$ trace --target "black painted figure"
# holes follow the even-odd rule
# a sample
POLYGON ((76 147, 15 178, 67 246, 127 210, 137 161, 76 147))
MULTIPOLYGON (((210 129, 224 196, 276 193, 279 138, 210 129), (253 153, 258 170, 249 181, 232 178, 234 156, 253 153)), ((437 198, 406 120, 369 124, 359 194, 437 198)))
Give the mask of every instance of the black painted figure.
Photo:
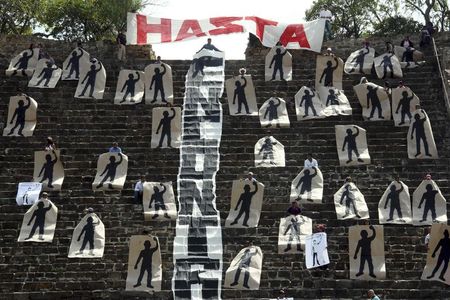
POLYGON ((312 175, 310 170, 308 169, 304 171, 303 175, 300 179, 296 186, 297 190, 301 184, 301 188, 299 192, 299 196, 304 195, 302 194, 307 193, 308 197, 308 200, 312 201, 311 200, 312 183, 312 179, 316 176, 317 176, 317 168, 312 166, 312 170, 314 170, 314 172, 312 175))
POLYGON ((137 287, 141 286, 141 282, 146 271, 147 273, 147 288, 153 288, 151 283, 152 279, 152 263, 153 255, 158 249, 159 246, 158 241, 155 236, 153 239, 156 243, 155 247, 151 247, 151 241, 147 239, 144 243, 144 249, 140 253, 138 257, 134 266, 134 269, 137 269, 139 264, 142 260, 139 276, 137 282, 133 287, 137 287))
POLYGON ((230 286, 234 286, 239 284, 238 283, 240 276, 241 272, 244 271, 244 278, 243 287, 244 287, 248 289, 250 288, 248 284, 250 274, 248 269, 250 268, 252 257, 258 254, 259 250, 256 248, 255 252, 251 252, 251 248, 247 248, 244 252, 238 264, 238 267, 236 271, 233 283, 230 284, 230 286))
POLYGON ((28 96, 24 97, 26 98, 27 103, 26 106, 23 100, 19 100, 18 102, 18 106, 15 110, 11 120, 9 124, 13 124, 14 119, 16 119, 16 122, 14 126, 7 135, 12 135, 14 131, 19 126, 18 135, 23 137, 22 131, 23 131, 25 125, 26 117, 26 113, 27 109, 31 106, 31 100, 28 96))
POLYGON ((73 74, 75 71, 75 78, 78 79, 79 79, 79 74, 80 70, 79 61, 82 56, 83 56, 83 52, 80 48, 80 54, 77 54, 77 50, 75 49, 72 53, 72 57, 70 58, 68 63, 65 69, 67 70, 70 67, 69 75, 65 78, 67 79, 70 78, 73 74))
POLYGON ((164 111, 163 113, 163 117, 160 121, 155 134, 159 134, 159 130, 162 129, 158 146, 158 148, 161 148, 165 137, 167 137, 167 147, 171 148, 171 123, 174 118, 175 118, 176 114, 175 108, 171 108, 172 114, 173 112, 172 116, 169 116, 169 112, 168 111, 164 111))
POLYGON ((372 108, 370 114, 371 115, 367 118, 370 120, 374 116, 375 112, 375 110, 378 110, 378 118, 381 119, 385 119, 382 115, 382 110, 381 103, 378 96, 377 91, 378 91, 378 87, 374 87, 370 85, 367 85, 367 109, 368 109, 371 102, 372 108))
POLYGON ((136 83, 140 80, 140 76, 139 72, 136 72, 137 78, 138 79, 134 79, 134 75, 132 73, 128 74, 128 80, 126 80, 121 90, 121 93, 123 93, 125 88, 126 88, 126 90, 123 96, 123 98, 121 102, 119 103, 122 103, 126 101, 126 98, 129 94, 130 96, 130 102, 135 102, 135 100, 133 98, 135 94, 135 87, 136 83))
POLYGON ((422 219, 420 222, 423 222, 427 220, 428 212, 431 211, 432 219, 433 222, 436 222, 437 215, 436 214, 436 208, 435 203, 436 199, 435 199, 438 192, 437 190, 433 190, 433 188, 432 184, 427 184, 426 187, 426 191, 423 195, 420 201, 418 208, 420 209, 424 201, 425 203, 422 219))
POLYGON ((359 67, 359 72, 363 74, 364 74, 363 69, 365 56, 371 51, 367 48, 366 47, 367 52, 364 52, 364 49, 359 51, 358 55, 352 59, 353 60, 349 63, 355 63, 354 67, 350 70, 349 69, 349 73, 353 73, 355 70, 355 69, 359 67))
POLYGON ((58 160, 58 158, 55 151, 53 151, 53 153, 55 157, 56 158, 52 160, 52 158, 51 154, 46 154, 45 156, 45 160, 46 160, 41 169, 38 176, 39 178, 43 174, 42 179, 38 182, 42 183, 46 180, 48 180, 47 185, 50 188, 54 188, 52 184, 53 182, 53 178, 54 166, 58 160))
POLYGON ((356 129, 356 133, 353 134, 352 129, 348 128, 346 131, 347 135, 344 139, 343 145, 342 147, 342 151, 345 151, 345 148, 347 144, 348 159, 347 164, 353 161, 352 158, 352 153, 354 152, 357 158, 358 163, 359 162, 363 162, 363 161, 360 157, 360 155, 357 148, 356 138, 359 134, 359 128, 355 126, 353 127, 356 129))
POLYGON ((25 76, 27 75, 25 71, 28 67, 29 60, 34 54, 34 49, 30 48, 32 49, 28 49, 32 52, 28 55, 27 56, 27 52, 24 52, 23 51, 21 59, 20 57, 14 66, 12 67, 17 69, 12 73, 12 76, 16 75, 18 70, 21 70, 23 76, 25 76))
POLYGON ((265 160, 269 160, 269 163, 273 165, 276 165, 275 161, 274 163, 273 146, 277 144, 277 142, 272 142, 270 138, 266 138, 263 145, 261 147, 258 154, 260 155, 262 154, 263 155, 262 160, 260 163, 261 165, 265 160))
POLYGON ((383 66, 383 75, 382 79, 386 78, 388 72, 388 68, 391 74, 391 78, 394 78, 394 74, 393 65, 391 59, 394 55, 395 54, 391 54, 389 55, 384 55, 381 62, 380 62, 379 66, 383 66))
POLYGON ((300 230, 300 225, 303 223, 299 222, 296 218, 291 218, 291 223, 287 226, 285 231, 283 235, 288 235, 286 234, 290 231, 289 235, 288 244, 286 248, 285 247, 284 252, 291 250, 291 245, 295 238, 297 244, 296 247, 297 247, 297 251, 301 251, 300 230))
MULTIPOLYGON (((425 151, 425 155, 430 157, 432 156, 429 152, 429 148, 425 132, 425 123, 427 120, 427 118, 425 114, 423 118, 421 118, 419 113, 414 114, 414 122, 412 125, 412 129, 410 138, 414 140, 414 134, 415 132, 416 144, 416 152, 415 157, 419 156, 421 154, 420 143, 422 140, 425 151)), ((422 112, 424 112, 423 109, 422 112)))
POLYGON ((376 236, 376 232, 374 227, 371 224, 369 227, 372 231, 372 236, 369 238, 368 233, 365 229, 360 231, 361 238, 358 242, 353 259, 354 258, 356 261, 359 250, 361 250, 360 259, 359 272, 354 276, 360 276, 364 274, 364 269, 366 261, 369 269, 369 274, 372 278, 376 278, 376 275, 374 273, 374 268, 372 258, 371 244, 373 240, 375 240, 376 236))
POLYGON ((407 115, 410 121, 412 118, 412 116, 410 110, 410 101, 414 99, 414 95, 411 95, 409 98, 407 90, 402 92, 402 97, 399 102, 395 112, 397 115, 400 108, 401 110, 401 122, 398 124, 401 125, 405 124, 405 116, 407 115))
POLYGON ((269 124, 265 126, 268 127, 272 126, 272 121, 276 120, 277 124, 277 127, 281 127, 280 126, 278 118, 278 108, 281 104, 281 100, 277 98, 276 98, 278 102, 279 103, 275 104, 274 100, 270 100, 268 105, 266 108, 263 119, 266 119, 268 115, 269 123, 269 124))
POLYGON ((204 68, 207 67, 213 67, 222 66, 223 64, 223 58, 218 57, 206 56, 201 56, 201 57, 193 59, 192 64, 193 66, 194 64, 194 71, 192 75, 192 78, 194 78, 200 73, 205 76, 204 72, 204 68))
POLYGON ((153 100, 150 102, 153 103, 157 101, 157 95, 159 91, 161 98, 161 102, 166 102, 164 88, 163 77, 166 73, 166 68, 165 64, 161 64, 163 71, 161 72, 160 68, 155 68, 154 70, 154 74, 152 77, 149 90, 151 91, 153 87, 153 83, 154 85, 154 91, 153 100))
POLYGON ((271 66, 274 65, 271 81, 275 80, 276 74, 278 72, 279 72, 280 80, 285 81, 287 81, 284 79, 283 62, 283 58, 285 54, 286 56, 287 50, 285 50, 282 54, 281 52, 281 48, 277 48, 276 50, 276 54, 274 54, 274 55, 269 66, 269 69, 273 67, 271 66))
POLYGON ((327 97, 326 104, 325 104, 326 106, 333 105, 339 105, 338 96, 340 95, 340 91, 339 90, 335 90, 337 91, 337 95, 334 89, 329 89, 329 95, 327 97))
POLYGON ((335 57, 334 56, 335 66, 333 66, 333 64, 331 60, 327 61, 327 65, 323 71, 323 72, 320 78, 319 83, 322 83, 323 78, 324 80, 324 86, 331 87, 329 86, 333 86, 333 75, 334 71, 338 68, 338 59, 335 57))
POLYGON ((361 218, 356 207, 355 200, 356 200, 353 193, 351 189, 351 185, 347 183, 341 196, 340 202, 338 202, 342 205, 345 199, 345 207, 346 205, 345 213, 343 217, 344 218, 350 215, 352 209, 357 218, 361 218))
POLYGON ((89 243, 90 254, 93 255, 93 250, 95 249, 94 242, 95 230, 95 226, 99 225, 101 221, 94 222, 93 217, 89 216, 86 220, 87 223, 84 226, 77 239, 77 241, 80 241, 82 235, 84 234, 82 245, 78 253, 76 254, 82 254, 87 244, 89 243))
POLYGON ((52 77, 53 73, 53 71, 58 69, 58 67, 51 62, 50 61, 46 63, 46 67, 42 69, 41 73, 38 76, 38 78, 42 76, 42 77, 37 83, 35 86, 39 86, 45 79, 44 87, 48 87, 48 83, 49 83, 52 77))
POLYGON ((385 221, 389 221, 388 222, 393 220, 393 216, 395 209, 397 212, 397 214, 401 222, 405 222, 402 218, 402 213, 400 203, 400 194, 403 192, 404 188, 402 184, 399 190, 397 190, 395 184, 391 184, 389 193, 387 196, 386 201, 384 207, 386 210, 390 200, 391 202, 389 216, 389 218, 385 221))
POLYGON ((87 81, 82 92, 79 96, 80 97, 84 96, 85 93, 88 87, 90 87, 89 97, 93 97, 93 94, 95 87, 97 73, 100 72, 103 66, 102 66, 101 62, 98 62, 99 64, 98 70, 94 62, 90 67, 90 71, 87 72, 85 77, 80 84, 84 84, 86 80, 88 80, 87 81))
POLYGON ((167 209, 164 202, 163 196, 167 189, 161 182, 160 185, 163 189, 162 191, 156 186, 153 187, 153 193, 150 200, 149 204, 149 208, 153 208, 152 207, 153 202, 155 202, 155 215, 151 218, 153 219, 157 218, 159 210, 162 210, 164 213, 164 217, 166 218, 170 218, 167 212, 167 209))
POLYGON ((29 235, 25 240, 27 240, 31 239, 34 235, 36 231, 36 229, 39 229, 38 234, 39 232, 39 240, 44 240, 43 236, 44 232, 46 213, 52 208, 52 204, 50 202, 48 207, 44 207, 45 205, 43 201, 40 201, 37 205, 38 208, 33 212, 32 216, 26 226, 30 226, 34 218, 35 221, 29 235))
POLYGON ((448 230, 444 230, 444 237, 439 241, 434 250, 431 257, 435 258, 436 254, 436 253, 440 248, 440 251, 436 265, 432 272, 431 276, 427 276, 427 279, 430 279, 434 277, 436 273, 440 268, 443 263, 443 268, 441 271, 439 278, 440 280, 445 281, 445 277, 444 276, 447 270, 450 258, 450 241, 449 234, 448 230))
POLYGON ((306 89, 304 90, 304 94, 301 99, 299 106, 302 107, 303 103, 305 103, 305 115, 302 117, 308 117, 309 115, 309 109, 311 109, 315 117, 317 114, 313 104, 313 99, 315 96, 316 95, 314 91, 312 91, 312 95, 311 96, 310 90, 306 89))
POLYGON ((244 187, 244 191, 240 196, 235 208, 234 207, 235 212, 238 208, 240 204, 241 204, 239 212, 237 216, 233 222, 229 225, 235 225, 241 217, 244 213, 245 214, 244 218, 243 223, 242 225, 248 227, 247 223, 250 215, 251 203, 253 197, 258 191, 258 187, 257 182, 254 181, 253 184, 255 188, 255 189, 252 193, 250 185, 246 184, 244 187))
POLYGON ((122 163, 123 159, 122 153, 118 153, 119 159, 120 157, 119 162, 116 162, 116 160, 115 156, 110 156, 109 161, 110 161, 106 166, 104 170, 100 175, 101 176, 102 176, 106 173, 105 177, 102 180, 96 187, 97 189, 102 187, 105 182, 109 179, 110 183, 109 184, 109 188, 113 190, 113 186, 112 184, 114 180, 116 175, 117 167, 122 163))
POLYGON ((251 114, 250 113, 245 93, 245 89, 247 85, 247 79, 243 76, 241 77, 244 82, 243 85, 240 80, 236 80, 235 83, 235 89, 233 99, 233 105, 235 105, 236 99, 237 97, 238 103, 238 110, 236 114, 240 114, 242 109, 243 105, 247 114, 251 114))

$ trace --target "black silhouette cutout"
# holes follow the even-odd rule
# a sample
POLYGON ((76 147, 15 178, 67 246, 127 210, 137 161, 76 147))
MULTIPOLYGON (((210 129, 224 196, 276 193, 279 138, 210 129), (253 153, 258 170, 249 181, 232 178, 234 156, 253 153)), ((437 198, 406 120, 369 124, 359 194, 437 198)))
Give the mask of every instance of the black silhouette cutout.
POLYGON ((27 75, 25 71, 28 67, 29 60, 34 54, 34 50, 32 49, 28 49, 32 52, 28 55, 27 56, 27 52, 23 52, 22 54, 22 58, 21 56, 13 67, 14 68, 16 68, 16 70, 14 70, 11 76, 12 76, 16 75, 18 70, 21 70, 23 76, 27 76, 27 75))
POLYGON ((156 186, 153 187, 153 193, 150 200, 149 205, 150 210, 152 207, 152 203, 155 202, 155 206, 154 211, 155 209, 155 215, 151 218, 153 219, 157 218, 159 216, 158 213, 161 209, 164 213, 164 217, 166 218, 170 218, 167 212, 167 209, 164 202, 163 196, 167 189, 165 185, 161 183, 160 182, 160 186, 164 189, 162 191, 156 186))
POLYGON ((250 185, 246 184, 244 187, 244 191, 240 196, 235 208, 233 209, 236 211, 241 203, 241 206, 238 214, 235 219, 230 225, 235 225, 241 217, 244 213, 245 214, 242 226, 248 227, 249 225, 247 224, 250 214, 251 202, 253 197, 258 191, 258 187, 257 182, 254 181, 253 184, 255 188, 256 189, 252 192, 250 191, 251 189, 250 185))
POLYGON ((401 122, 398 124, 401 125, 405 124, 405 116, 407 115, 410 121, 412 118, 412 116, 410 110, 410 101, 414 99, 414 95, 408 97, 408 93, 407 91, 403 91, 402 93, 402 97, 399 102, 395 112, 397 115, 399 110, 401 107, 401 122))
POLYGON ((361 218, 356 207, 355 200, 356 200, 352 191, 351 186, 350 184, 346 184, 339 203, 342 205, 345 199, 345 205, 346 207, 344 216, 341 218, 346 218, 347 216, 351 214, 351 208, 357 218, 361 218))
POLYGON ((333 76, 334 72, 338 67, 338 60, 335 56, 334 59, 336 65, 334 67, 332 61, 330 60, 327 61, 327 65, 323 71, 323 72, 319 80, 319 83, 322 83, 322 79, 324 79, 324 86, 330 87, 328 86, 333 86, 333 76))
POLYGON ((176 114, 176 112, 174 108, 170 108, 173 114, 174 115, 170 116, 168 111, 164 111, 163 113, 163 117, 160 121, 155 134, 159 134, 159 131, 162 127, 162 129, 158 146, 158 148, 161 148, 165 137, 167 137, 167 147, 171 148, 171 123, 174 118, 175 118, 176 114))
POLYGON ((93 94, 95 87, 97 73, 100 72, 103 67, 101 62, 97 61, 99 65, 98 69, 97 69, 94 61, 90 67, 90 71, 87 72, 84 78, 80 84, 84 84, 87 79, 87 81, 82 92, 78 97, 83 97, 88 87, 90 87, 89 97, 93 98, 93 94))
POLYGON ((44 234, 45 221, 46 213, 52 208, 52 204, 50 202, 48 207, 44 207, 45 205, 43 201, 40 201, 37 205, 38 208, 33 212, 32 216, 26 226, 30 226, 34 218, 35 221, 29 235, 25 240, 27 240, 31 239, 34 235, 37 229, 39 228, 39 232, 38 230, 39 235, 38 239, 40 240, 44 240, 43 236, 44 234))
POLYGON ((291 250, 291 245, 295 238, 296 242, 297 251, 301 251, 300 230, 300 225, 304 222, 300 222, 295 218, 291 218, 291 223, 287 226, 285 231, 283 235, 287 235, 288 231, 289 232, 289 236, 288 243, 287 247, 284 250, 284 252, 291 250))
POLYGON ((351 128, 348 128, 346 131, 347 135, 344 139, 343 145, 342 147, 342 151, 345 151, 345 147, 347 144, 348 159, 347 164, 353 161, 352 158, 352 153, 354 152, 357 157, 357 161, 359 162, 363 162, 363 161, 360 157, 360 155, 357 148, 356 138, 359 134, 359 128, 355 126, 353 127, 356 129, 356 133, 354 135, 351 128))
POLYGON ((309 115, 309 109, 311 109, 315 117, 317 114, 313 104, 313 99, 315 96, 316 95, 314 91, 312 91, 312 95, 310 94, 310 90, 306 89, 304 90, 304 94, 301 99, 299 106, 302 107, 303 103, 305 103, 305 115, 302 117, 308 117, 309 115))
POLYGON ((82 235, 84 234, 82 245, 78 253, 76 254, 82 254, 87 244, 88 243, 89 243, 90 255, 93 255, 93 250, 95 249, 94 242, 95 230, 95 226, 99 225, 101 221, 94 222, 93 218, 94 217, 90 216, 86 219, 86 223, 84 226, 77 239, 77 241, 80 241, 82 235))
POLYGON ((381 62, 380 62, 379 66, 383 66, 383 75, 382 79, 385 79, 388 73, 388 69, 391 74, 391 78, 394 78, 394 74, 393 65, 391 59, 394 55, 395 54, 391 54, 389 55, 384 55, 381 62))
POLYGON ((252 257, 258 254, 259 250, 256 248, 255 252, 249 252, 252 250, 248 247, 244 252, 238 264, 238 267, 235 274, 233 283, 230 284, 230 286, 234 286, 239 284, 238 283, 242 270, 244 270, 244 278, 243 287, 249 289, 248 283, 250 275, 249 270, 248 270, 250 266, 252 257))
POLYGON ((153 103, 157 101, 157 95, 159 91, 161 97, 161 101, 167 103, 167 101, 165 98, 164 85, 163 81, 163 77, 166 73, 166 68, 165 64, 161 64, 163 71, 161 72, 160 68, 155 68, 154 70, 154 74, 152 77, 149 90, 151 91, 153 87, 153 83, 155 85, 154 87, 154 91, 153 100, 150 102, 153 103))
POLYGON ((371 115, 367 118, 370 120, 374 116, 375 110, 378 110, 378 118, 381 119, 385 119, 382 115, 382 110, 381 103, 378 96, 377 91, 378 91, 378 87, 374 87, 370 85, 367 85, 367 110, 369 107, 370 102, 372 106, 372 108, 370 114, 371 115))
POLYGON ((265 139, 264 143, 261 147, 258 153, 260 155, 262 154, 263 156, 261 162, 258 164, 262 164, 265 162, 264 161, 268 160, 271 165, 276 165, 275 161, 274 160, 273 150, 273 146, 277 144, 277 142, 272 142, 271 137, 270 139, 269 137, 265 139))
POLYGON ((278 98, 276 98, 278 102, 279 103, 275 104, 274 100, 270 100, 268 105, 266 108, 263 119, 266 119, 268 114, 269 122, 269 124, 265 126, 267 127, 271 127, 272 125, 272 121, 276 120, 277 124, 276 126, 279 128, 280 126, 278 118, 278 108, 281 104, 281 100, 278 98))
POLYGON ((110 162, 107 164, 104 170, 100 175, 101 176, 102 176, 106 173, 105 177, 102 180, 96 187, 97 189, 102 187, 105 182, 109 179, 110 183, 109 184, 109 189, 113 189, 113 185, 112 184, 114 180, 116 175, 117 167, 122 163, 123 159, 122 153, 118 153, 119 159, 120 157, 119 162, 116 162, 116 157, 112 155, 109 159, 110 162))
POLYGON ((440 268, 442 264, 444 264, 443 268, 441 271, 439 278, 440 280, 445 281, 445 277, 444 276, 447 270, 449 262, 450 256, 450 241, 449 234, 448 230, 444 230, 444 237, 439 241, 434 250, 431 257, 435 258, 436 254, 436 253, 440 248, 440 252, 434 269, 433 270, 431 275, 426 277, 428 278, 426 279, 430 279, 434 277, 436 273, 440 268))
POLYGON ((420 222, 423 222, 427 220, 428 212, 431 211, 432 219, 433 222, 436 222, 437 215, 436 214, 436 208, 435 203, 436 199, 435 199, 438 192, 437 190, 433 190, 433 188, 432 184, 427 184, 426 187, 426 191, 423 195, 421 199, 419 204, 418 209, 420 209, 424 201, 425 203, 422 219, 420 222))
POLYGON ((19 126, 18 135, 23 137, 22 131, 23 131, 25 124, 26 113, 27 109, 31 106, 31 100, 27 95, 25 98, 28 102, 25 106, 24 100, 19 100, 18 102, 18 106, 15 110, 11 120, 9 124, 13 124, 14 119, 16 118, 16 122, 14 126, 10 131, 8 134, 8 136, 13 134, 14 130, 19 126))
POLYGON ((376 278, 376 275, 374 273, 374 268, 372 260, 371 243, 376 237, 376 232, 374 227, 371 224, 369 227, 372 231, 372 236, 368 238, 368 233, 365 229, 360 231, 361 238, 358 242, 353 259, 354 258, 356 261, 360 248, 361 250, 360 259, 359 272, 354 276, 360 276, 364 274, 364 269, 366 261, 369 269, 369 274, 372 278, 376 278))
POLYGON ((280 80, 285 81, 287 81, 284 79, 283 62, 283 58, 285 54, 286 56, 287 50, 285 49, 284 53, 281 53, 281 49, 279 48, 276 49, 276 54, 274 54, 274 55, 269 66, 269 69, 271 69, 273 64, 274 64, 274 67, 272 76, 271 81, 275 80, 276 74, 278 72, 279 72, 280 80))
POLYGON ((396 210, 399 218, 401 222, 405 222, 402 218, 402 213, 400 203, 400 194, 403 192, 404 188, 402 184, 399 190, 397 190, 395 184, 391 184, 389 193, 387 196, 386 201, 383 209, 387 209, 387 207, 390 200, 391 202, 389 216, 389 218, 385 221, 392 221, 394 212, 396 210))
POLYGON ((38 78, 42 76, 42 77, 37 83, 35 86, 39 86, 45 79, 44 87, 48 87, 48 83, 49 83, 52 77, 53 71, 58 69, 58 67, 51 62, 50 61, 46 63, 46 67, 42 69, 41 73, 38 76, 38 78))
POLYGON ((313 266, 316 266, 316 263, 319 267, 321 265, 318 259, 318 253, 319 245, 321 244, 323 236, 322 235, 318 235, 318 236, 313 235, 312 241, 311 246, 312 244, 313 260, 313 266))
POLYGON ((314 172, 312 175, 310 170, 306 169, 303 173, 303 175, 298 182, 296 186, 297 190, 301 184, 301 188, 299 192, 299 197, 304 194, 307 193, 308 199, 309 201, 313 201, 309 198, 311 198, 312 184, 312 180, 316 175, 317 177, 317 168, 312 166, 312 170, 314 170, 314 172))
POLYGON ((367 52, 364 52, 364 49, 360 50, 357 56, 353 58, 351 62, 349 63, 355 63, 353 68, 349 70, 349 73, 353 73, 355 70, 355 69, 359 67, 359 72, 363 74, 364 74, 363 69, 365 57, 370 51, 368 48, 366 48, 367 52))
POLYGON ((326 104, 325 104, 326 106, 333 105, 338 105, 340 104, 338 98, 339 95, 341 94, 339 90, 335 90, 338 92, 336 93, 334 89, 329 89, 329 95, 327 97, 326 104))
POLYGON ((193 59, 192 63, 194 66, 194 71, 192 75, 192 78, 194 78, 200 73, 205 76, 204 69, 206 67, 213 67, 222 66, 223 64, 223 58, 219 58, 210 56, 204 56, 197 58, 193 59))
POLYGON ((83 52, 80 48, 80 54, 77 54, 77 49, 75 49, 72 53, 72 57, 70 58, 68 63, 65 69, 66 70, 70 67, 69 75, 67 75, 65 79, 69 79, 73 74, 75 71, 75 78, 78 79, 79 79, 79 71, 80 73, 79 62, 80 58, 83 56, 83 52))
POLYGON ((47 187, 51 188, 55 188, 52 184, 53 182, 53 178, 54 166, 58 160, 58 158, 55 151, 52 151, 55 157, 56 158, 52 160, 52 158, 51 154, 46 154, 45 157, 46 162, 43 165, 39 173, 38 177, 41 177, 42 173, 43 173, 40 183, 45 182, 43 181, 48 180, 47 185, 47 187))
POLYGON ((128 74, 128 80, 126 80, 121 90, 121 92, 122 94, 124 90, 126 87, 126 90, 123 96, 123 98, 121 102, 119 103, 122 103, 126 101, 126 98, 129 94, 130 96, 130 102, 135 102, 135 100, 133 98, 135 94, 135 87, 136 83, 140 80, 140 76, 139 72, 136 72, 137 78, 138 79, 134 79, 134 75, 132 73, 128 74))
POLYGON ((152 279, 152 264, 153 254, 158 250, 159 244, 157 239, 154 236, 153 239, 156 243, 155 247, 151 247, 151 241, 147 239, 144 243, 144 249, 140 253, 137 259, 135 264, 134 269, 137 269, 140 262, 142 261, 140 272, 137 282, 133 287, 137 287, 141 286, 141 282, 146 271, 147 273, 147 288, 154 288, 151 283, 152 279))
POLYGON ((238 110, 235 114, 240 114, 242 109, 242 105, 244 105, 245 110, 247 114, 251 114, 250 113, 245 93, 245 89, 247 85, 247 80, 244 76, 240 77, 242 78, 244 82, 242 85, 240 80, 236 80, 235 83, 236 88, 235 88, 233 100, 233 105, 235 105, 236 99, 237 97, 238 103, 238 110))
MULTIPOLYGON (((421 118, 419 113, 414 114, 414 122, 412 125, 412 129, 410 138, 413 139, 414 137, 414 133, 416 133, 415 137, 416 139, 416 152, 415 157, 419 156, 421 154, 420 143, 422 140, 425 151, 425 155, 431 157, 433 156, 429 153, 429 148, 425 132, 425 123, 427 120, 427 118, 425 114, 423 118, 421 118)), ((422 112, 424 112, 423 109, 422 112)))

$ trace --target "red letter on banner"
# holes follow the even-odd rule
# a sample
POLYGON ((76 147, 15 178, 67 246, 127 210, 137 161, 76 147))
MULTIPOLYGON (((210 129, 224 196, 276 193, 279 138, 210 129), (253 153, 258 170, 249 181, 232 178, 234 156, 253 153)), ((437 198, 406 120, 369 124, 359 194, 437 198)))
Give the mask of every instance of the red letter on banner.
POLYGON ((147 18, 145 15, 141 15, 137 14, 136 16, 137 24, 137 44, 147 44, 147 33, 161 33, 161 43, 167 42, 171 42, 171 19, 167 19, 161 18, 161 24, 147 24, 147 18))
POLYGON ((199 20, 184 20, 181 26, 176 39, 175 41, 179 41, 193 36, 199 37, 203 36, 207 36, 206 35, 202 30, 198 21, 199 20), (192 30, 192 33, 188 32, 192 30))
POLYGON ((255 22, 256 24, 256 36, 262 41, 263 41, 265 26, 267 25, 271 25, 275 26, 279 23, 278 22, 265 19, 257 17, 245 17, 246 20, 251 20, 255 22))
POLYGON ((285 46, 289 43, 293 42, 297 42, 301 48, 310 48, 310 45, 306 36, 303 25, 301 24, 291 24, 286 27, 280 38, 280 42, 281 42, 283 46, 285 46))
POLYGON ((244 29, 242 25, 234 24, 232 24, 233 21, 237 21, 242 20, 242 17, 218 17, 214 18, 210 18, 210 23, 216 26, 217 27, 224 27, 211 30, 209 32, 210 35, 231 34, 229 33, 240 33, 244 32, 244 29))

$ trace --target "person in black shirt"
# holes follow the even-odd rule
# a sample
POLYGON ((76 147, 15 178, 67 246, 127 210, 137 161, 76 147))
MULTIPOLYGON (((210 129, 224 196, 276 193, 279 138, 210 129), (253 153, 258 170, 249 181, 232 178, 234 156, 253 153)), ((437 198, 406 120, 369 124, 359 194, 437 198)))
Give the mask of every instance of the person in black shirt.
POLYGON ((116 39, 118 47, 118 60, 121 61, 125 61, 126 59, 126 36, 123 31, 120 31, 116 39))

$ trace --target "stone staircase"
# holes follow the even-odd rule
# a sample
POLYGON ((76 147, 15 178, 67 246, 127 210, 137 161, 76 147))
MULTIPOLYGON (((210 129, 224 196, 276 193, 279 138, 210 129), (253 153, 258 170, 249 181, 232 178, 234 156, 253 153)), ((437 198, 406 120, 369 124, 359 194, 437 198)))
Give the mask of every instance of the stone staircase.
MULTIPOLYGON (((120 66, 112 56, 113 44, 86 45, 87 51, 97 56, 105 65, 107 72, 106 92, 103 100, 73 99, 76 82, 59 81, 56 90, 28 89, 26 79, 4 77, 10 56, 4 54, 21 51, 30 40, 0 37, 11 43, 0 47, 0 127, 5 125, 9 98, 21 89, 38 101, 38 122, 33 138, 0 137, 0 299, 136 299, 140 298, 171 299, 172 251, 176 222, 144 222, 142 207, 132 204, 132 186, 140 174, 148 173, 150 180, 159 180, 163 177, 175 183, 179 165, 178 149, 150 149, 152 107, 146 105, 126 106, 112 105, 120 66), (43 149, 46 136, 53 136, 61 150, 65 169, 65 178, 62 191, 51 193, 50 198, 59 208, 55 237, 52 244, 16 243, 25 208, 16 206, 15 197, 18 182, 32 180, 34 151, 43 149), (151 295, 124 292, 128 255, 128 240, 131 235, 141 234, 144 229, 160 238, 163 266, 163 292, 151 295), (105 225, 106 233, 105 253, 103 259, 68 259, 67 255, 73 230, 87 207, 93 207, 105 225), (117 141, 129 158, 128 177, 122 192, 93 192, 91 187, 98 155, 106 151, 113 141, 117 141)), ((450 199, 449 169, 450 161, 450 147, 449 120, 446 114, 440 83, 431 51, 426 51, 427 63, 420 68, 407 71, 403 80, 419 97, 430 118, 440 158, 436 160, 413 161, 407 158, 406 127, 393 127, 393 121, 363 122, 361 108, 351 87, 360 77, 344 75, 344 90, 353 108, 353 116, 342 116, 297 123, 293 101, 295 93, 315 76, 315 54, 304 51, 293 51, 294 80, 288 83, 264 82, 264 50, 259 48, 248 49, 247 61, 226 61, 226 78, 237 75, 239 68, 244 67, 252 74, 259 106, 272 95, 287 99, 291 128, 271 129, 270 134, 284 144, 286 153, 286 168, 254 168, 254 150, 255 142, 270 132, 261 127, 258 117, 230 117, 225 93, 222 99, 224 113, 220 168, 217 177, 217 204, 223 223, 228 213, 232 181, 250 169, 265 186, 263 209, 258 227, 246 229, 223 229, 224 271, 239 250, 251 242, 261 247, 264 254, 260 291, 222 290, 223 299, 262 299, 276 296, 276 290, 286 287, 288 296, 304 299, 334 298, 361 299, 370 287, 392 299, 450 299, 450 291, 444 284, 419 280, 426 258, 426 249, 423 243, 424 227, 394 225, 384 226, 387 279, 369 282, 349 280, 349 267, 347 227, 359 223, 353 220, 337 221, 332 197, 348 175, 352 176, 367 200, 372 224, 378 224, 377 203, 395 172, 409 186, 411 195, 426 173, 430 171, 446 198, 450 199), (303 204, 304 215, 312 218, 314 223, 326 223, 331 264, 328 270, 305 270, 303 255, 277 255, 278 225, 289 204, 290 183, 301 170, 307 152, 314 152, 324 176, 324 191, 323 204, 303 204), (334 135, 335 124, 356 124, 366 129, 372 164, 349 168, 339 166, 334 135)), ((174 78, 174 104, 182 105, 185 77, 190 61, 166 61, 172 66, 174 78)), ((128 61, 123 67, 143 70, 148 63, 148 52, 136 47, 130 47, 128 61)), ((57 42, 44 41, 48 51, 60 65, 73 46, 57 42)), ((348 40, 330 44, 343 59, 360 45, 348 40)), ((368 79, 383 86, 382 80, 368 79)))

